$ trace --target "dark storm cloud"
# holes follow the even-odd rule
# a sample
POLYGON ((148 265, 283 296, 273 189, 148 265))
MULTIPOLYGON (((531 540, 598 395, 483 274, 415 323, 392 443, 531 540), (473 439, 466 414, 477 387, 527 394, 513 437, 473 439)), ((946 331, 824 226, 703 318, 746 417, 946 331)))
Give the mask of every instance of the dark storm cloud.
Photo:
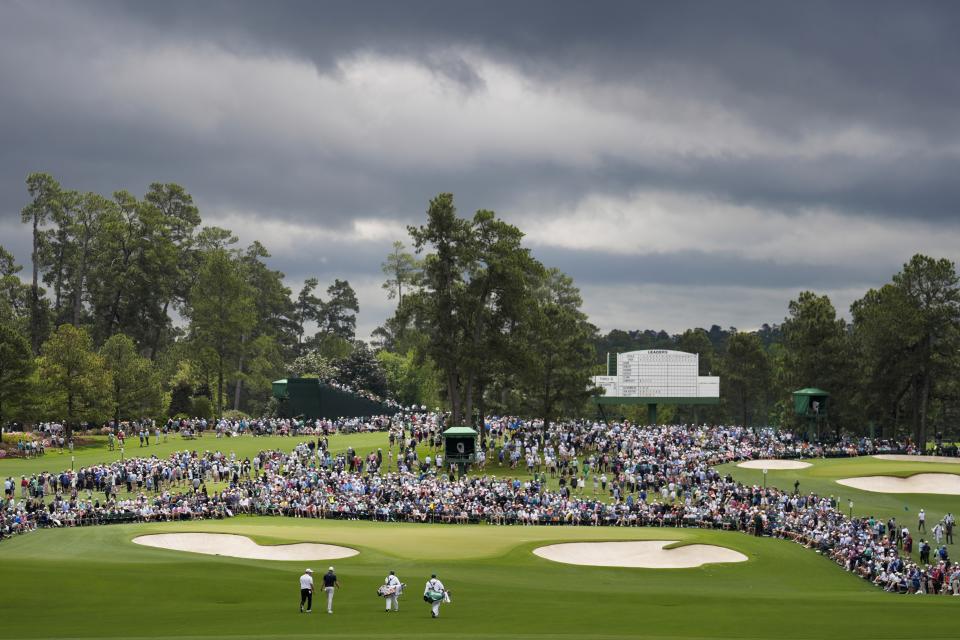
MULTIPOLYGON (((537 245, 532 251, 534 257, 548 267, 556 267, 572 276, 581 287, 644 283, 658 285, 738 286, 774 289, 834 288, 839 280, 849 286, 871 287, 872 283, 885 281, 902 266, 895 259, 885 263, 859 263, 832 265, 745 258, 732 252, 709 252, 687 250, 669 251, 641 255, 537 245)), ((364 242, 322 239, 304 242, 293 239, 290 247, 273 251, 271 265, 297 281, 314 275, 324 281, 350 274, 363 278, 382 278, 380 265, 391 249, 390 241, 364 242)))
MULTIPOLYGON (((258 221, 277 220, 346 233, 360 217, 417 223, 434 193, 453 191, 463 215, 481 207, 494 209, 522 227, 553 212, 571 211, 593 195, 628 200, 637 192, 662 191, 787 214, 820 208, 857 220, 916 220, 918 225, 942 225, 947 235, 960 227, 960 81, 960 4, 944 2, 580 2, 549 0, 514 2, 268 2, 209 0, 202 2, 10 2, 0 5, 0 234, 26 263, 24 228, 15 223, 26 198, 23 180, 31 170, 50 171, 68 187, 107 193, 123 188, 139 194, 153 181, 177 181, 192 192, 208 217, 239 213, 245 242, 255 238, 258 221), (212 104, 200 81, 217 81, 223 52, 244 63, 307 62, 316 69, 316 77, 296 76, 298 81, 338 80, 344 62, 370 55, 389 61, 413 61, 458 93, 445 112, 461 121, 448 128, 424 126, 412 149, 374 144, 387 131, 358 129, 338 141, 336 128, 311 134, 308 122, 281 122, 290 115, 255 102, 264 70, 232 81, 254 87, 236 95, 252 104, 212 104), (580 101, 589 118, 543 115, 547 123, 530 144, 491 146, 455 139, 458 131, 498 132, 477 126, 484 113, 466 115, 469 101, 494 90, 481 65, 487 59, 512 71, 543 100, 544 109, 580 101), (652 97, 654 116, 690 107, 690 113, 663 122, 667 143, 657 144, 630 130, 622 147, 594 132, 608 116, 643 121, 652 97), (116 64, 142 51, 163 60, 184 53, 183 69, 155 79, 156 69, 137 59, 119 70, 116 64), (670 143, 687 129, 705 133, 703 142, 670 143), (188 77, 196 60, 210 65, 209 76, 188 77), (164 91, 143 100, 144 78, 164 91), (426 148, 451 161, 431 161, 426 148), (716 120, 699 121, 701 109, 716 120)), ((706 284, 788 288, 866 286, 884 281, 903 257, 854 264, 849 259, 803 267, 793 255, 773 263, 738 257, 736 246, 716 253, 695 246, 665 254, 627 257, 603 252, 537 246, 537 255, 587 283, 626 280, 625 272, 661 285, 706 284)), ((341 243, 314 254, 299 244, 274 253, 273 264, 297 279, 311 275, 375 276, 389 241, 341 243)), ((324 95, 317 111, 336 110, 336 92, 324 95)), ((387 114, 404 104, 381 105, 387 114)))
POLYGON ((567 273, 583 288, 598 284, 609 285, 631 285, 639 283, 674 286, 695 284, 699 286, 734 286, 797 290, 806 288, 821 289, 834 287, 838 281, 853 286, 861 286, 866 290, 871 284, 888 278, 900 266, 894 261, 889 265, 858 264, 841 266, 776 262, 772 260, 748 259, 729 253, 708 253, 697 251, 680 251, 642 255, 618 254, 593 250, 578 250, 554 248, 538 248, 534 253, 537 258, 547 266, 555 266, 567 273))
POLYGON ((956 226, 960 219, 960 155, 938 152, 891 158, 860 158, 834 154, 813 158, 788 158, 772 161, 767 158, 725 158, 688 160, 683 167, 670 169, 656 166, 628 167, 620 163, 605 174, 613 193, 645 187, 662 188, 714 196, 727 201, 777 209, 788 213, 801 208, 826 206, 851 213, 935 221, 956 226))
MULTIPOLYGON (((948 2, 903 2, 874 0, 839 2, 738 1, 657 3, 626 0, 588 3, 572 0, 528 0, 524 2, 377 1, 356 3, 224 1, 202 2, 107 2, 103 16, 121 15, 162 32, 188 38, 214 39, 241 50, 282 51, 310 58, 323 67, 331 65, 345 52, 363 50, 428 57, 451 46, 481 47, 518 67, 560 78, 572 71, 585 70, 593 77, 619 81, 654 79, 670 74, 673 84, 712 82, 707 91, 725 85, 721 98, 735 100, 749 109, 772 114, 785 104, 814 107, 813 115, 886 119, 922 129, 956 119, 960 87, 954 76, 960 50, 960 9, 948 2)), ((777 126, 789 126, 795 112, 775 118, 777 126)), ((463 77, 456 69, 450 76, 463 77)))
MULTIPOLYGON (((821 129, 828 134, 839 126, 872 125, 895 136, 912 135, 931 149, 872 161, 834 156, 827 161, 738 157, 681 157, 668 164, 615 158, 590 174, 555 166, 549 173, 535 163, 519 170, 507 157, 464 176, 390 171, 370 165, 367 159, 303 157, 296 153, 278 159, 245 146, 241 136, 208 149, 142 124, 127 130, 91 111, 79 111, 70 99, 38 106, 27 92, 5 91, 3 136, 17 149, 16 162, 3 153, 0 205, 7 211, 18 201, 17 187, 26 167, 55 169, 94 189, 140 186, 146 163, 156 168, 149 179, 177 179, 191 186, 206 202, 236 206, 242 203, 277 215, 323 219, 333 224, 388 206, 392 212, 408 211, 431 194, 446 189, 469 190, 472 184, 497 184, 507 203, 536 184, 550 185, 556 195, 575 200, 587 179, 602 179, 619 194, 651 185, 702 191, 735 200, 826 206, 887 215, 956 218, 960 85, 955 76, 960 57, 960 11, 948 3, 814 2, 637 3, 527 2, 516 3, 456 2, 204 2, 114 2, 47 5, 69 13, 90 14, 88 22, 109 38, 190 46, 213 42, 232 51, 301 57, 328 71, 340 60, 362 51, 417 58, 437 73, 472 90, 484 82, 456 49, 474 48, 558 86, 637 84, 680 99, 703 100, 728 107, 787 140, 821 129), (249 179, 256 165, 282 168, 260 182, 249 179), (310 168, 310 182, 292 167, 310 168), (838 173, 851 179, 837 187, 838 173)), ((37 19, 34 4, 8 7, 5 12, 52 39, 96 38, 96 33, 72 33, 70 20, 58 27, 37 19)), ((7 69, 5 86, 16 89, 18 73, 36 75, 37 69, 7 69)))

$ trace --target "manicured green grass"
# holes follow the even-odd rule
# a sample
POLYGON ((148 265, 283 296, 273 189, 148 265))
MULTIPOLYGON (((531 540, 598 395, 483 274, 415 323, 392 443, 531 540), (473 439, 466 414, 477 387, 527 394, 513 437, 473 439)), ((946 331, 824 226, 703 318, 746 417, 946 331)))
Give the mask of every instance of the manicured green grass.
MULTIPOLYGON (((884 475, 905 477, 919 473, 947 473, 960 474, 960 465, 955 464, 882 460, 867 456, 858 458, 812 459, 803 460, 814 466, 798 470, 768 470, 767 485, 793 492, 795 480, 800 482, 800 491, 835 497, 844 513, 850 513, 849 500, 853 501, 852 515, 864 517, 871 515, 886 521, 893 516, 901 526, 907 526, 914 538, 913 558, 919 561, 919 539, 924 538, 935 544, 932 532, 934 526, 948 511, 960 519, 960 496, 928 494, 888 494, 865 491, 838 484, 836 480, 854 477, 884 475), (917 531, 918 513, 921 508, 926 512, 926 533, 917 531)), ((721 472, 731 474, 736 480, 749 485, 763 485, 763 470, 739 468, 736 462, 718 467, 721 472)), ((950 558, 954 561, 960 560, 960 546, 949 544, 950 558)), ((955 526, 955 540, 960 538, 960 531, 955 526)))
MULTIPOLYGON (((960 518, 960 496, 946 496, 927 494, 881 494, 859 490, 837 484, 836 479, 874 475, 892 475, 904 477, 918 473, 960 473, 960 465, 939 463, 888 461, 868 457, 806 460, 813 467, 792 471, 769 470, 767 483, 792 492, 795 479, 800 481, 800 490, 836 496, 846 512, 849 498, 854 500, 853 514, 872 515, 885 519, 894 516, 913 530, 916 525, 916 515, 920 508, 926 509, 929 528, 948 511, 960 518)), ((173 435, 165 442, 140 448, 137 440, 128 440, 125 457, 157 455, 164 458, 174 451, 185 450, 235 452, 239 458, 251 457, 261 450, 270 449, 291 450, 297 443, 307 441, 311 438, 286 436, 219 438, 208 436, 187 441, 173 435)), ((44 471, 58 471, 70 467, 70 455, 53 451, 42 457, 30 459, 0 459, 0 477, 27 475, 44 471)), ((345 451, 351 446, 362 456, 379 448, 383 450, 386 466, 389 443, 386 432, 331 435, 330 446, 333 453, 345 451)), ((76 451, 76 468, 120 459, 120 450, 109 451, 104 437, 97 436, 98 444, 76 451)), ((735 463, 719 466, 720 470, 747 484, 763 485, 762 470, 738 468, 735 463)), ((506 464, 500 467, 495 460, 489 460, 483 473, 500 477, 526 479, 530 477, 522 464, 513 470, 506 464)), ((591 477, 583 494, 587 498, 597 497, 610 501, 609 495, 594 495, 591 477)), ((422 445, 418 451, 422 459, 426 454, 436 455, 432 448, 422 445)), ((558 485, 557 479, 549 479, 548 486, 554 490, 558 485)), ((212 484, 207 487, 213 491, 220 486, 212 484)))
MULTIPOLYGON (((124 458, 157 456, 164 459, 174 451, 193 450, 200 452, 208 451, 234 452, 239 458, 252 457, 259 451, 270 449, 290 451, 300 442, 307 442, 314 438, 303 436, 284 436, 217 438, 209 435, 202 438, 186 440, 170 435, 167 441, 141 448, 137 439, 127 441, 124 453, 124 458)), ((330 450, 334 454, 347 451, 352 446, 360 456, 365 456, 371 452, 382 448, 384 459, 384 470, 396 470, 397 445, 393 449, 394 457, 391 465, 389 455, 389 439, 386 432, 338 434, 329 437, 330 450)), ((71 467, 71 457, 68 451, 60 455, 55 449, 41 457, 25 459, 0 458, 0 478, 11 476, 17 479, 22 475, 29 475, 44 472, 58 472, 71 467)), ((76 469, 96 464, 118 461, 122 457, 119 449, 109 450, 106 437, 95 436, 96 444, 76 451, 74 464, 76 469)), ((512 470, 508 463, 501 466, 494 460, 490 460, 484 470, 473 472, 505 478, 530 479, 523 464, 512 470)), ((423 444, 418 447, 418 454, 422 460, 428 455, 435 456, 437 451, 431 447, 423 444)), ((584 490, 584 496, 595 497, 610 501, 609 495, 593 495, 592 480, 584 490)), ((208 490, 217 490, 227 484, 208 483, 208 490)), ((548 479, 548 486, 554 489, 558 488, 558 479, 548 479)), ((120 498, 131 495, 121 491, 120 498)))
MULTIPOLYGON (((896 517, 899 522, 904 522, 916 536, 917 513, 921 507, 926 511, 928 530, 948 511, 960 518, 960 496, 925 494, 885 494, 860 490, 838 484, 835 480, 856 477, 882 475, 905 477, 919 473, 945 473, 960 474, 960 465, 939 463, 888 461, 869 457, 858 458, 814 459, 804 460, 814 466, 798 470, 768 470, 767 484, 792 492, 795 481, 799 480, 801 492, 815 492, 821 495, 837 497, 844 512, 849 512, 848 502, 851 498, 854 502, 853 515, 883 518, 896 517)), ((717 468, 723 473, 729 473, 737 480, 746 484, 763 485, 763 470, 741 468, 732 463, 717 468)))
MULTIPOLYGON (((125 458, 157 456, 163 458, 169 456, 172 452, 185 450, 235 452, 240 459, 253 456, 261 450, 274 449, 289 451, 298 443, 316 439, 305 436, 281 436, 217 438, 209 434, 201 438, 185 440, 176 435, 169 436, 167 441, 155 445, 152 436, 150 447, 140 447, 138 438, 128 438, 123 454, 125 458)), ((70 469, 71 457, 66 448, 62 454, 51 448, 44 456, 29 459, 11 458, 0 459, 0 476, 16 476, 70 469)), ((387 433, 382 432, 338 435, 329 437, 332 452, 345 451, 350 445, 365 453, 382 446, 385 456, 389 445, 387 433)), ((75 450, 75 468, 120 460, 121 453, 118 445, 113 452, 109 450, 106 437, 95 436, 97 444, 75 450)))
MULTIPOLYGON (((128 439, 124 453, 124 458, 157 456, 163 458, 175 451, 185 450, 235 452, 239 458, 251 457, 261 450, 274 449, 289 451, 300 442, 316 441, 316 437, 304 436, 281 436, 217 438, 211 435, 200 438, 185 440, 176 435, 170 435, 167 441, 155 445, 153 437, 149 447, 140 447, 138 438, 128 439)), ((51 448, 44 456, 33 458, 0 458, 0 476, 25 475, 69 469, 71 464, 71 456, 66 448, 62 454, 51 448)), ((388 461, 389 440, 386 432, 338 434, 329 437, 330 450, 334 453, 344 452, 351 446, 362 456, 382 448, 385 465, 388 461)), ((113 451, 109 450, 106 437, 94 436, 95 444, 75 450, 75 468, 120 460, 121 454, 118 445, 113 451)), ((523 465, 511 470, 508 465, 499 466, 493 461, 487 464, 486 474, 514 477, 527 477, 523 465)), ((435 455, 435 449, 422 444, 417 450, 421 458, 428 454, 435 455)), ((396 457, 398 447, 394 445, 394 453, 396 457)))
POLYGON ((786 541, 754 538, 740 533, 695 530, 414 525, 244 517, 228 521, 111 526, 37 532, 0 543, 0 614, 4 638, 101 637, 288 637, 328 635, 332 637, 597 638, 645 637, 652 638, 956 638, 958 598, 893 596, 868 585, 813 552, 786 541), (346 545, 360 550, 359 556, 334 561, 343 588, 336 597, 334 615, 328 617, 316 603, 313 615, 299 615, 297 578, 308 563, 321 574, 328 562, 297 563, 244 560, 148 548, 130 543, 137 534, 165 531, 239 532, 263 543, 315 541, 346 545), (663 539, 724 545, 748 555, 749 562, 678 570, 596 568, 558 564, 533 556, 531 550, 545 543, 573 540, 626 540, 663 539), (391 568, 409 585, 398 615, 384 613, 374 591, 391 568), (441 618, 433 621, 420 597, 423 584, 435 571, 453 593, 453 603, 443 607, 441 618))
MULTIPOLYGON (((849 498, 854 500, 853 514, 872 515, 886 519, 893 516, 915 529, 917 512, 922 508, 926 509, 929 528, 948 511, 960 518, 960 497, 925 494, 883 494, 864 491, 837 484, 836 479, 874 475, 891 475, 904 477, 918 473, 960 473, 960 465, 939 463, 888 461, 870 457, 805 460, 814 466, 800 470, 768 471, 767 483, 792 492, 795 480, 799 480, 801 492, 815 491, 820 494, 837 496, 846 512, 849 498)), ((167 442, 140 448, 136 440, 128 441, 125 457, 151 456, 167 457, 172 451, 185 450, 235 452, 239 458, 251 457, 261 450, 270 449, 290 450, 299 442, 308 441, 308 437, 288 437, 284 436, 220 438, 209 436, 199 439, 185 440, 172 435, 167 442)), ((40 458, 26 459, 0 459, 0 477, 27 475, 47 471, 54 472, 70 467, 70 455, 53 451, 40 458)), ((386 465, 389 442, 385 432, 338 435, 330 437, 331 452, 344 452, 351 446, 362 456, 381 447, 386 465)), ((98 437, 99 445, 85 448, 76 452, 76 468, 120 459, 120 450, 109 451, 104 437, 98 437)), ((763 475, 760 469, 742 469, 733 464, 719 466, 720 470, 747 484, 763 485, 763 475)), ((498 465, 495 460, 489 460, 484 473, 507 478, 529 479, 523 464, 515 469, 498 465)), ((594 497, 592 479, 587 482, 583 497, 594 497)), ((421 445, 419 455, 435 454, 432 448, 421 445)), ((557 488, 557 479, 550 479, 548 487, 557 488)))
MULTIPOLYGON (((959 598, 887 595, 812 551, 786 541, 750 537, 740 533, 684 529, 422 525, 241 517, 225 521, 150 524, 39 531, 0 542, 0 638, 122 637, 298 637, 331 633, 343 638, 445 636, 470 638, 627 637, 668 638, 956 638, 959 598), (201 531, 241 533, 263 544, 310 541, 347 545, 362 552, 357 557, 333 561, 344 588, 337 596, 334 616, 326 616, 319 605, 311 616, 297 614, 297 577, 308 563, 320 574, 329 562, 296 563, 243 560, 147 548, 130 543, 134 536, 158 531, 201 531), (562 565, 535 557, 531 550, 543 544, 559 541, 660 539, 723 545, 748 555, 749 562, 679 570, 597 568, 562 565), (410 586, 399 615, 384 614, 375 590, 391 568, 410 586), (427 605, 418 598, 431 572, 437 572, 454 594, 439 620, 430 619, 427 605)), ((921 472, 960 472, 956 465, 858 459, 813 460, 814 467, 797 471, 769 471, 767 483, 790 490, 798 478, 801 489, 855 500, 855 514, 895 515, 913 529, 919 507, 927 509, 929 528, 946 510, 960 515, 960 496, 875 494, 837 485, 835 479, 867 475, 908 475, 921 472)), ((243 438, 168 442, 148 449, 127 448, 128 455, 163 454, 182 448, 235 450, 242 457, 265 448, 291 449, 300 438, 243 438)), ((58 468, 67 457, 55 454, 36 460, 0 460, 0 476, 58 468)), ((334 436, 330 445, 335 452, 353 446, 362 453, 388 444, 385 433, 334 436)), ((726 465, 720 469, 745 482, 763 484, 762 472, 726 465)), ((77 452, 78 465, 118 457, 104 447, 77 452)), ((497 468, 501 474, 524 477, 524 469, 497 468)))

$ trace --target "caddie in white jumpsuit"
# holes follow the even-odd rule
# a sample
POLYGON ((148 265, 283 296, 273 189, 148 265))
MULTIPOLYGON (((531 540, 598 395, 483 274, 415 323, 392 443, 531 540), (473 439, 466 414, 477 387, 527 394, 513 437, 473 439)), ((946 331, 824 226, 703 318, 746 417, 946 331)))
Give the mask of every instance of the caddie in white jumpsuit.
POLYGON ((402 583, 396 576, 394 571, 390 571, 384 582, 385 586, 393 588, 393 594, 385 596, 386 610, 387 612, 394 611, 399 611, 398 598, 402 590, 402 583))
MULTIPOLYGON (((446 594, 445 588, 442 582, 433 574, 430 580, 425 584, 424 596, 430 591, 433 591, 446 594)), ((440 606, 443 601, 443 598, 431 604, 433 618, 439 617, 440 606)))

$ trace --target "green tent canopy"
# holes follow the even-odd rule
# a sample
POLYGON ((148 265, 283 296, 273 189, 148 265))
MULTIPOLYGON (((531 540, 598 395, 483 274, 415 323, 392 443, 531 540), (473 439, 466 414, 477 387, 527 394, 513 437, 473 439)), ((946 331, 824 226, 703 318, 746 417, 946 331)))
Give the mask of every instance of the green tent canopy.
POLYGON ((798 415, 811 417, 826 416, 828 400, 830 396, 830 393, 821 389, 810 387, 793 392, 795 412, 798 415))
POLYGON ((469 427, 463 426, 456 426, 448 429, 443 432, 443 436, 474 436, 479 435, 477 431, 469 427))

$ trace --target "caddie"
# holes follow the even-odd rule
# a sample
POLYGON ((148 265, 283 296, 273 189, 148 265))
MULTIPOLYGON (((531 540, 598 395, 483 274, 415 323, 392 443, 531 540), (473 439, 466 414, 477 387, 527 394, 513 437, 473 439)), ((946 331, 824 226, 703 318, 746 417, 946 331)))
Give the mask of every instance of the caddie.
POLYGON ((437 578, 436 574, 432 574, 431 579, 426 582, 423 599, 430 604, 433 619, 439 617, 440 604, 446 600, 449 601, 449 596, 442 582, 437 578))
POLYGON ((399 606, 398 599, 402 592, 403 588, 402 583, 396 575, 394 571, 390 571, 388 576, 386 577, 382 588, 385 601, 385 611, 389 613, 391 609, 397 613, 399 610, 399 606))

